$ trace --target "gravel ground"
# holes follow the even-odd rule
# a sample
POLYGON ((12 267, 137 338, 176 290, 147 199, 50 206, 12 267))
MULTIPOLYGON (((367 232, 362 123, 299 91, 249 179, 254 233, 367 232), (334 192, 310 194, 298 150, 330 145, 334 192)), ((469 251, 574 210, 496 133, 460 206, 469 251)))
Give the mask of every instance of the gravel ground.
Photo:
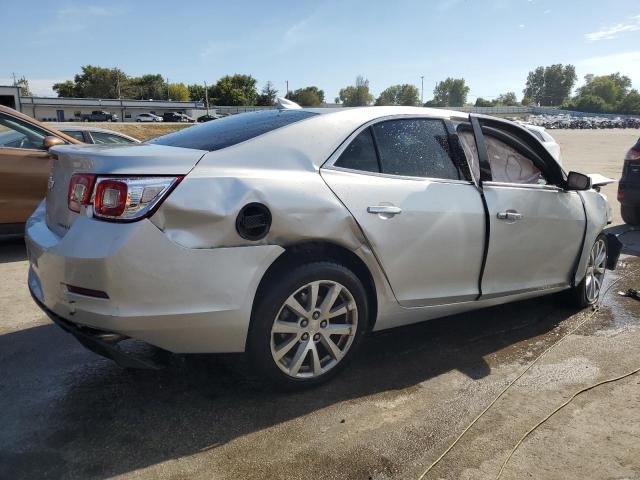
MULTIPOLYGON (((361 479, 418 478, 509 382, 558 339, 585 322, 522 377, 462 438, 425 479, 494 479, 509 451, 523 434, 576 391, 594 383, 640 367, 640 302, 613 294, 616 290, 640 286, 640 232, 628 232, 622 237, 627 245, 619 269, 608 276, 608 281, 625 276, 606 297, 599 312, 568 310, 554 297, 512 304, 370 335, 351 367, 327 386, 304 393, 284 394, 271 391, 248 379, 241 356, 174 356, 163 371, 126 371, 82 348, 74 339, 49 322, 31 301, 25 285, 27 266, 23 243, 18 239, 0 241, 0 451, 0 478, 131 478, 140 479, 217 478, 356 478, 361 479)), ((640 374, 586 392, 540 427, 522 444, 505 469, 503 479, 640 478, 640 374)), ((635 141, 637 132, 563 132, 557 132, 568 167, 618 177, 623 152, 635 141)))

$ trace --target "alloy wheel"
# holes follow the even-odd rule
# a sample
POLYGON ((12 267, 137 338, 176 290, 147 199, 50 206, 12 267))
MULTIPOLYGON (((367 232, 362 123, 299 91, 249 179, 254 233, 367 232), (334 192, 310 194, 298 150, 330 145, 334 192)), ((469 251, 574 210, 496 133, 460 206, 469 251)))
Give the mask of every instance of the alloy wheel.
POLYGON ((600 238, 595 243, 591 251, 588 261, 585 282, 585 293, 587 300, 591 303, 595 302, 598 298, 601 290, 606 268, 607 255, 606 246, 604 239, 600 238))
POLYGON ((358 315, 357 305, 351 292, 340 283, 328 280, 321 280, 308 283, 289 296, 279 310, 271 329, 271 352, 273 360, 284 373, 295 378, 315 378, 331 369, 341 362, 351 347, 357 331, 358 315))

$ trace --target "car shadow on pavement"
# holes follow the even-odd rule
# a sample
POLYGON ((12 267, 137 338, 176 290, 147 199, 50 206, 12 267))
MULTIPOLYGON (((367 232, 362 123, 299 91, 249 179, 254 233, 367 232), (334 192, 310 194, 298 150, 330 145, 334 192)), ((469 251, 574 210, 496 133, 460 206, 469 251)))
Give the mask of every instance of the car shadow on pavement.
POLYGON ((23 236, 14 236, 12 237, 0 238, 0 264, 14 262, 23 261, 27 259, 25 244, 23 236))
POLYGON ((11 478, 105 478, 219 447, 235 439, 306 415, 332 405, 382 392, 406 389, 451 370, 458 370, 474 380, 490 375, 493 364, 524 362, 524 351, 537 355, 553 340, 544 335, 555 328, 566 328, 562 322, 576 312, 559 305, 554 297, 506 305, 372 334, 367 337, 352 364, 335 380, 316 389, 298 393, 284 393, 271 390, 253 379, 242 355, 215 356, 211 355, 171 356, 168 368, 158 371, 121 369, 109 361, 84 350, 72 337, 52 324, 0 335, 0 407, 2 414, 0 433, 0 469, 11 478))

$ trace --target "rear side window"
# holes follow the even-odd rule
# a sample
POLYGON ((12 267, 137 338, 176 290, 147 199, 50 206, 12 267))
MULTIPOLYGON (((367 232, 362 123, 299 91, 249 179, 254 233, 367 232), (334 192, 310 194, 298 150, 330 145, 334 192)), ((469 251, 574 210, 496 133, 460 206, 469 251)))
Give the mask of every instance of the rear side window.
POLYGON ((64 133, 82 142, 85 142, 84 135, 83 137, 83 132, 79 131, 69 131, 65 130, 64 133))
POLYGON ((406 176, 451 179, 460 179, 460 175, 451 158, 447 132, 443 121, 436 119, 401 119, 387 121, 376 124, 372 127, 379 154, 383 173, 406 176))
POLYGON ((212 151, 228 147, 245 141, 274 130, 316 115, 316 113, 300 110, 265 110, 261 111, 233 115, 159 137, 148 142, 154 144, 212 151))
POLYGON ((380 172, 378 161, 371 133, 370 128, 366 128, 350 144, 341 155, 335 164, 336 166, 356 170, 371 172, 380 172))

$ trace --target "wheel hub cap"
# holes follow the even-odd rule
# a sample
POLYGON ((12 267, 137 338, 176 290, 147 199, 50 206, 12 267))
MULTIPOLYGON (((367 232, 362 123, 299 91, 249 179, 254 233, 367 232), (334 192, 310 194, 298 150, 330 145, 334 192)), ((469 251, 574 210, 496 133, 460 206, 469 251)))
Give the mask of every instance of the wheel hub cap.
POLYGON ((273 323, 271 331, 271 351, 273 359, 281 370, 288 375, 297 378, 311 378, 319 376, 337 365, 344 357, 351 346, 357 330, 358 312, 354 298, 347 288, 335 281, 321 280, 307 284, 289 296, 280 309, 273 323))

